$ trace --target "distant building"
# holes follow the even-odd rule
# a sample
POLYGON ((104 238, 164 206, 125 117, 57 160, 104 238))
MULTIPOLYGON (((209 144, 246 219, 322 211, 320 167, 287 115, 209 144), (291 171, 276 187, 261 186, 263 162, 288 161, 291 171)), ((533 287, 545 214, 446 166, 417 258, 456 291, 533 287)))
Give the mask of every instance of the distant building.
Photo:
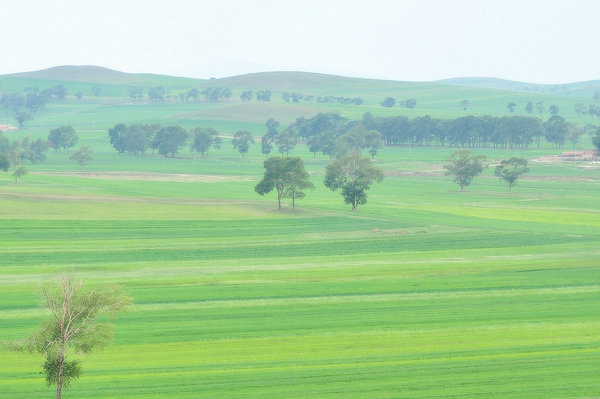
POLYGON ((0 124, 0 132, 5 132, 17 130, 19 129, 15 126, 6 124, 0 124))

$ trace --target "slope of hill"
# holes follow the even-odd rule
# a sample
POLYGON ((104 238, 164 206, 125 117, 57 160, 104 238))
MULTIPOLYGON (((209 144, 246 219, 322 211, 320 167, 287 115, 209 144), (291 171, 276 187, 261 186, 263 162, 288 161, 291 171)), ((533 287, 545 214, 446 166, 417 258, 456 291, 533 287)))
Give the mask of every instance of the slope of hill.
POLYGON ((541 84, 513 81, 496 78, 476 77, 462 77, 435 81, 438 83, 449 85, 465 87, 483 88, 538 93, 544 93, 554 95, 585 96, 593 96, 594 92, 600 90, 600 80, 578 82, 562 84, 541 84))
POLYGON ((87 65, 82 66, 68 65, 64 66, 59 66, 37 71, 25 72, 0 76, 0 78, 15 78, 50 81, 92 83, 114 85, 151 85, 155 84, 176 85, 180 85, 185 82, 190 84, 198 79, 149 74, 139 74, 122 72, 103 67, 87 65))

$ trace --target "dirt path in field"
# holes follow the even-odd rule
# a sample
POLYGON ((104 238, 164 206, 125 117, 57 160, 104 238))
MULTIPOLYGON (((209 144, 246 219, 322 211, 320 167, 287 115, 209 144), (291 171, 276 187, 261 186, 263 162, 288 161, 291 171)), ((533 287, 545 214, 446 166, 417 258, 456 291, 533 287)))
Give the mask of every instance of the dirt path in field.
POLYGON ((247 204, 252 203, 252 201, 216 200, 193 200, 182 198, 140 197, 111 196, 93 195, 72 195, 50 194, 32 194, 8 192, 0 191, 0 198, 28 199, 37 200, 64 201, 83 201, 106 202, 120 202, 143 203, 177 204, 192 205, 224 205, 247 204))
MULTIPOLYGON (((525 175, 520 178, 520 180, 541 181, 570 181, 593 182, 600 182, 600 175, 598 178, 570 176, 535 176, 525 175)), ((443 170, 436 170, 413 172, 403 172, 386 170, 384 172, 385 176, 396 177, 446 177, 450 178, 449 176, 445 176, 443 170)), ((484 176, 480 176, 477 178, 499 179, 495 176, 485 175, 484 176)))
POLYGON ((142 172, 34 172, 30 174, 45 175, 64 176, 95 179, 114 180, 158 181, 165 182, 202 182, 206 183, 221 182, 231 182, 252 181, 256 179, 245 176, 232 176, 212 175, 190 174, 176 174, 164 173, 142 172))

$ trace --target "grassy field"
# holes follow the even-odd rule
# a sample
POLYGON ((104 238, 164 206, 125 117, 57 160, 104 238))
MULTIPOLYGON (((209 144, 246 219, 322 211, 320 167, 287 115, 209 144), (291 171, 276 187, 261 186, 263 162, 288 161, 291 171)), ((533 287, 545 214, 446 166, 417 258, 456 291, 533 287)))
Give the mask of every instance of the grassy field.
MULTIPOLYGON (((37 289, 63 272, 73 272, 92 283, 117 282, 135 302, 135 308, 115 319, 115 340, 106 350, 81 357, 85 374, 64 392, 64 398, 307 398, 407 398, 442 397, 581 398, 599 396, 600 310, 600 171, 582 163, 548 163, 535 161, 539 156, 557 153, 549 147, 517 153, 531 161, 531 170, 510 193, 489 167, 464 193, 441 171, 441 164, 456 148, 384 148, 374 162, 386 171, 384 182, 371 187, 368 204, 354 212, 322 184, 327 157, 313 156, 301 145, 290 154, 303 157, 316 188, 292 210, 289 203, 278 213, 275 195, 260 197, 253 191, 264 170, 258 144, 242 159, 227 142, 205 160, 194 161, 186 149, 179 158, 120 156, 110 147, 105 129, 119 122, 180 123, 187 127, 215 123, 223 134, 242 128, 262 134, 264 120, 246 115, 242 105, 262 113, 254 104, 226 104, 211 112, 212 104, 102 105, 102 99, 51 104, 26 132, 41 137, 66 118, 79 127, 80 145, 92 146, 95 158, 83 171, 64 153, 49 153, 47 163, 27 167, 31 171, 16 186, 8 173, 0 174, 0 341, 24 338, 49 314, 41 306, 37 289)), ((45 387, 39 355, 0 350, 0 398, 53 397, 54 387, 45 387)), ((491 162, 517 154, 499 149, 481 149, 491 162)), ((295 119, 297 113, 317 105, 294 107, 287 117, 295 119)))

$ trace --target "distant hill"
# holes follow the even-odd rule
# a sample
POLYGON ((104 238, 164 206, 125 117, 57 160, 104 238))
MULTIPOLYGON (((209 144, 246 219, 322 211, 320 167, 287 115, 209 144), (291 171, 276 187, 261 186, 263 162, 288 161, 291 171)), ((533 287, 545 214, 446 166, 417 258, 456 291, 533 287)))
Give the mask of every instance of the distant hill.
POLYGON ((574 96, 593 96, 594 92, 600 89, 600 80, 579 82, 563 84, 541 84, 513 81, 496 78, 476 77, 462 77, 435 81, 438 83, 449 85, 465 87, 482 88, 501 90, 519 91, 523 92, 552 94, 574 96))
POLYGON ((0 76, 0 78, 15 78, 56 81, 65 82, 77 82, 116 85, 148 85, 157 82, 164 82, 165 80, 174 85, 180 85, 184 82, 198 81, 197 79, 148 74, 138 74, 122 72, 103 67, 87 65, 82 66, 66 65, 35 71, 18 73, 0 76))

